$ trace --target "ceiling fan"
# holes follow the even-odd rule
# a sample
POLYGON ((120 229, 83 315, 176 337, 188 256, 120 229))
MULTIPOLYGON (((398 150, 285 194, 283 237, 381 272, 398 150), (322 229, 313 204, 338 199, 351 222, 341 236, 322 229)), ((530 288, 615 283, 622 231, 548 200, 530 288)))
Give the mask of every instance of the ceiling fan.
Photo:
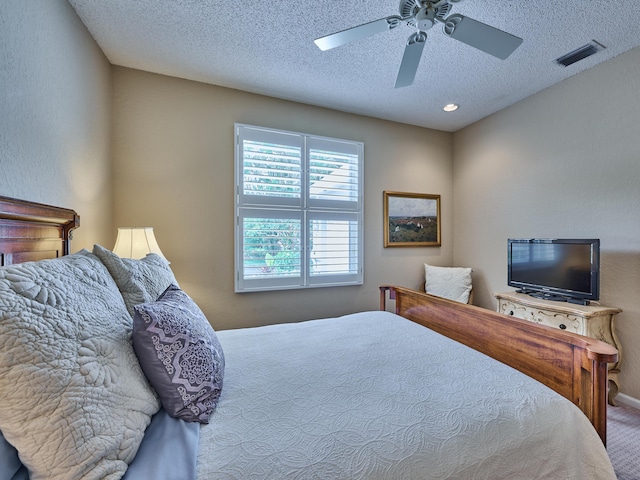
POLYGON ((404 23, 418 30, 409 36, 395 84, 395 89, 413 84, 427 37, 427 31, 433 27, 436 22, 443 24, 443 33, 450 37, 501 59, 505 59, 522 43, 522 39, 513 35, 468 17, 458 14, 449 15, 452 4, 459 3, 463 0, 441 0, 437 1, 417 0, 400 0, 399 9, 400 14, 384 18, 318 38, 314 42, 322 50, 328 50, 384 31, 393 29, 404 23))

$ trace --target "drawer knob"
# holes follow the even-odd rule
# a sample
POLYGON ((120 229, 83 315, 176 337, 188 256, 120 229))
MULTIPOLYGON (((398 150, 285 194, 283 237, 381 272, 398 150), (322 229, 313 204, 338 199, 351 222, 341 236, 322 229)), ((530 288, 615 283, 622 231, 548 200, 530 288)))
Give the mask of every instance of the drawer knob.
POLYGON ((560 324, 559 327, 560 329, 565 330, 567 328, 565 324, 560 324))
POLYGON ((514 311, 512 309, 510 312, 509 310, 509 315, 512 316, 514 315, 514 311))

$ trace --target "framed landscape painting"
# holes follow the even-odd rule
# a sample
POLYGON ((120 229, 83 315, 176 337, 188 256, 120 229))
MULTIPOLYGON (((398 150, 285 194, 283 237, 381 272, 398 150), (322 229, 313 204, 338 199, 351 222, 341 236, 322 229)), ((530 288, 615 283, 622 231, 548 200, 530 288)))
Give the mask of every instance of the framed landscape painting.
POLYGON ((440 195, 393 192, 384 191, 384 247, 418 247, 441 246, 440 214, 440 195))

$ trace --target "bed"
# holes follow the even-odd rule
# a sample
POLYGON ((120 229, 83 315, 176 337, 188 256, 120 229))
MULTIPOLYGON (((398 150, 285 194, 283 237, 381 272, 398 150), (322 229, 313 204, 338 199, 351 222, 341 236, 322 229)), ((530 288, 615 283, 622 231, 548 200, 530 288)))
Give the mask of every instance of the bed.
POLYGON ((80 219, 74 210, 0 197, 0 285, 2 296, 0 351, 0 434, 0 478, 211 479, 285 479, 544 478, 616 479, 605 449, 607 364, 616 360, 616 349, 596 340, 513 319, 485 309, 449 301, 401 287, 380 287, 380 310, 305 322, 215 332, 223 365, 213 410, 201 421, 185 421, 173 415, 145 368, 139 351, 132 348, 132 319, 164 289, 172 274, 166 265, 117 260, 102 250, 70 254, 69 240, 80 219), (114 274, 112 261, 128 267, 152 285, 143 297, 135 288, 135 281, 114 274), (55 399, 49 410, 44 405, 52 399, 33 400, 29 389, 39 389, 55 399), (161 268, 161 274, 144 274, 143 268, 161 268), (65 384, 60 393, 52 396, 56 382, 65 384), (25 309, 38 315, 25 321, 25 309), (90 384, 91 390, 82 390, 77 382, 90 384), (58 367, 69 363, 70 369, 62 374, 58 367), (67 354, 77 346, 78 355, 67 354))

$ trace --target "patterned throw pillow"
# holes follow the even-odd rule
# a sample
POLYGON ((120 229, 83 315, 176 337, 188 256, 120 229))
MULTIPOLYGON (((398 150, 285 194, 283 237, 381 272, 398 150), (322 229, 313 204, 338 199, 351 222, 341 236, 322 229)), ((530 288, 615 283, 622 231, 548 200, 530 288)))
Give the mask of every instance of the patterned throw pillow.
POLYGON ((139 304, 155 301, 170 284, 178 284, 167 261, 163 258, 156 254, 149 254, 141 259, 122 258, 111 251, 99 245, 94 245, 93 252, 104 264, 115 281, 121 293, 130 315, 134 315, 133 307, 139 304))
POLYGON ((159 396, 164 409, 172 416, 188 421, 207 423, 216 406, 222 388, 224 368, 224 354, 215 332, 202 312, 192 299, 175 285, 171 285, 156 302, 134 306, 133 339, 134 349, 144 372, 159 396))

